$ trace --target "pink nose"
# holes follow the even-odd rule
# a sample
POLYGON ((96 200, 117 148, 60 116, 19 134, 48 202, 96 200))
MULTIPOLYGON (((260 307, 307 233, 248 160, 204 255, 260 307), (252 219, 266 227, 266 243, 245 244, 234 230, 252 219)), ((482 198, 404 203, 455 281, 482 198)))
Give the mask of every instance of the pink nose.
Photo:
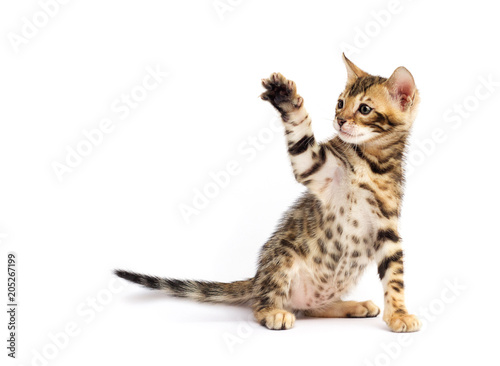
POLYGON ((339 125, 339 127, 343 127, 341 126, 346 123, 346 120, 342 119, 343 118, 338 118, 337 121, 339 125))

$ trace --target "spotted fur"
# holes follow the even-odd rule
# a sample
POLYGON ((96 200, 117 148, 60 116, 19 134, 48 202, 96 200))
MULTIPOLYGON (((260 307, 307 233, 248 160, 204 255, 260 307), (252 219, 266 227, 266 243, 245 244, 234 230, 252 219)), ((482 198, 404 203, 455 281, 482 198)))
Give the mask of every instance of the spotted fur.
POLYGON ((280 113, 284 124, 289 156, 296 180, 307 187, 307 191, 284 215, 278 227, 261 250, 256 274, 252 279, 230 283, 180 280, 148 276, 120 270, 115 272, 118 276, 150 288, 164 290, 173 296, 190 298, 201 302, 246 303, 252 306, 257 321, 271 329, 289 329, 294 325, 296 311, 303 311, 307 316, 326 317, 370 317, 379 315, 379 309, 371 302, 342 301, 342 296, 355 285, 369 263, 375 260, 384 289, 384 319, 391 330, 399 332, 414 331, 420 329, 420 320, 407 312, 404 301, 403 256, 398 226, 403 190, 403 158, 408 135, 416 114, 419 97, 411 74, 405 68, 398 68, 389 79, 367 74, 344 57, 348 73, 348 83, 339 98, 334 126, 340 133, 329 141, 317 143, 312 132, 310 116, 305 109, 303 99, 297 94, 295 84, 276 72, 262 82, 266 90, 261 97, 271 103, 280 113))

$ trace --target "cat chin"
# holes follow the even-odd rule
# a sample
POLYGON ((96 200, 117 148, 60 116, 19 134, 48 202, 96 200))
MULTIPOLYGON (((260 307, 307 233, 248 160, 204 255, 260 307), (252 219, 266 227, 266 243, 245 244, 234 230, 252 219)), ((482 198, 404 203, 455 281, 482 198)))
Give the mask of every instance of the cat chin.
POLYGON ((357 135, 350 134, 343 131, 338 131, 338 135, 341 140, 347 143, 355 144, 355 145, 363 143, 371 138, 368 133, 357 135))

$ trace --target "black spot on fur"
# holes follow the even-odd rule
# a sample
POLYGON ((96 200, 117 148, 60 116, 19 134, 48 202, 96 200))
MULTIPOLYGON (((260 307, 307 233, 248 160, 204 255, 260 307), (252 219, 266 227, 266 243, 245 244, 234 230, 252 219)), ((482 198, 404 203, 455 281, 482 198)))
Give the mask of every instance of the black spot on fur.
POLYGON ((318 171, 324 164, 326 160, 326 157, 325 150, 324 146, 320 146, 320 155, 319 160, 314 163, 309 169, 300 175, 300 178, 303 179, 308 177, 312 175, 318 171))
POLYGON ((340 258, 340 255, 338 254, 331 253, 330 255, 334 262, 339 262, 340 258))
POLYGON ((289 241, 285 239, 281 239, 280 244, 284 247, 288 248, 292 250, 298 254, 303 257, 305 257, 307 254, 303 247, 299 245, 295 245, 293 244, 289 241))
POLYGON ((359 157, 363 160, 367 162, 372 172, 380 175, 385 174, 389 172, 394 169, 395 166, 392 164, 387 164, 383 165, 378 162, 371 159, 362 152, 361 149, 356 149, 355 151, 359 157))
POLYGON ((292 145, 288 150, 290 154, 294 156, 300 154, 304 152, 311 146, 315 143, 315 139, 314 136, 304 136, 297 142, 292 145))
POLYGON ((388 283, 392 284, 400 289, 404 289, 404 285, 403 281, 399 280, 392 280, 388 283))
POLYGON ((379 264, 378 269, 379 278, 382 280, 385 276, 387 270, 391 264, 391 263, 396 262, 400 262, 402 263, 403 254, 402 250, 400 250, 396 252, 391 256, 387 257, 379 264))
POLYGON ((330 261, 326 262, 326 265, 329 270, 334 271, 335 271, 336 268, 335 263, 329 262, 330 261))
POLYGON ((324 242, 320 237, 317 241, 318 246, 322 254, 327 254, 327 249, 324 242))
POLYGON ((399 237, 393 229, 388 229, 384 230, 379 230, 377 236, 377 240, 380 241, 386 241, 388 240, 393 242, 397 242, 401 239, 399 237))
POLYGON ((343 248, 340 242, 336 240, 335 240, 334 244, 336 249, 341 252, 343 249, 343 248))
POLYGON ((351 97, 355 96, 361 93, 366 93, 366 91, 374 85, 381 84, 388 79, 378 76, 367 75, 369 76, 359 77, 350 87, 348 91, 348 96, 351 97))

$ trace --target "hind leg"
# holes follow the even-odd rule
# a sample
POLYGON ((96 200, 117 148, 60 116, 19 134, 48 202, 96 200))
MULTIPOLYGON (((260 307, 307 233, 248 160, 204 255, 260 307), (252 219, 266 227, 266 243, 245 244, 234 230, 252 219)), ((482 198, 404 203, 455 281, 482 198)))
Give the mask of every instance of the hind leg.
POLYGON ((288 301, 290 287, 288 278, 276 273, 258 276, 256 279, 256 287, 253 310, 255 318, 261 325, 265 326, 269 329, 276 330, 283 330, 292 328, 295 321, 295 315, 289 311, 285 309, 288 301))
POLYGON ((307 310, 303 313, 307 316, 315 317, 334 318, 357 317, 355 318, 368 317, 376 317, 380 313, 380 309, 371 301, 358 302, 354 301, 338 301, 325 308, 321 309, 317 309, 307 310))
POLYGON ((264 251, 261 258, 260 265, 255 278, 253 298, 254 299, 253 312, 256 319, 260 324, 274 330, 283 330, 292 328, 296 319, 291 310, 289 298, 290 294, 291 274, 294 261, 294 256, 287 250, 279 246, 269 245, 264 251))

